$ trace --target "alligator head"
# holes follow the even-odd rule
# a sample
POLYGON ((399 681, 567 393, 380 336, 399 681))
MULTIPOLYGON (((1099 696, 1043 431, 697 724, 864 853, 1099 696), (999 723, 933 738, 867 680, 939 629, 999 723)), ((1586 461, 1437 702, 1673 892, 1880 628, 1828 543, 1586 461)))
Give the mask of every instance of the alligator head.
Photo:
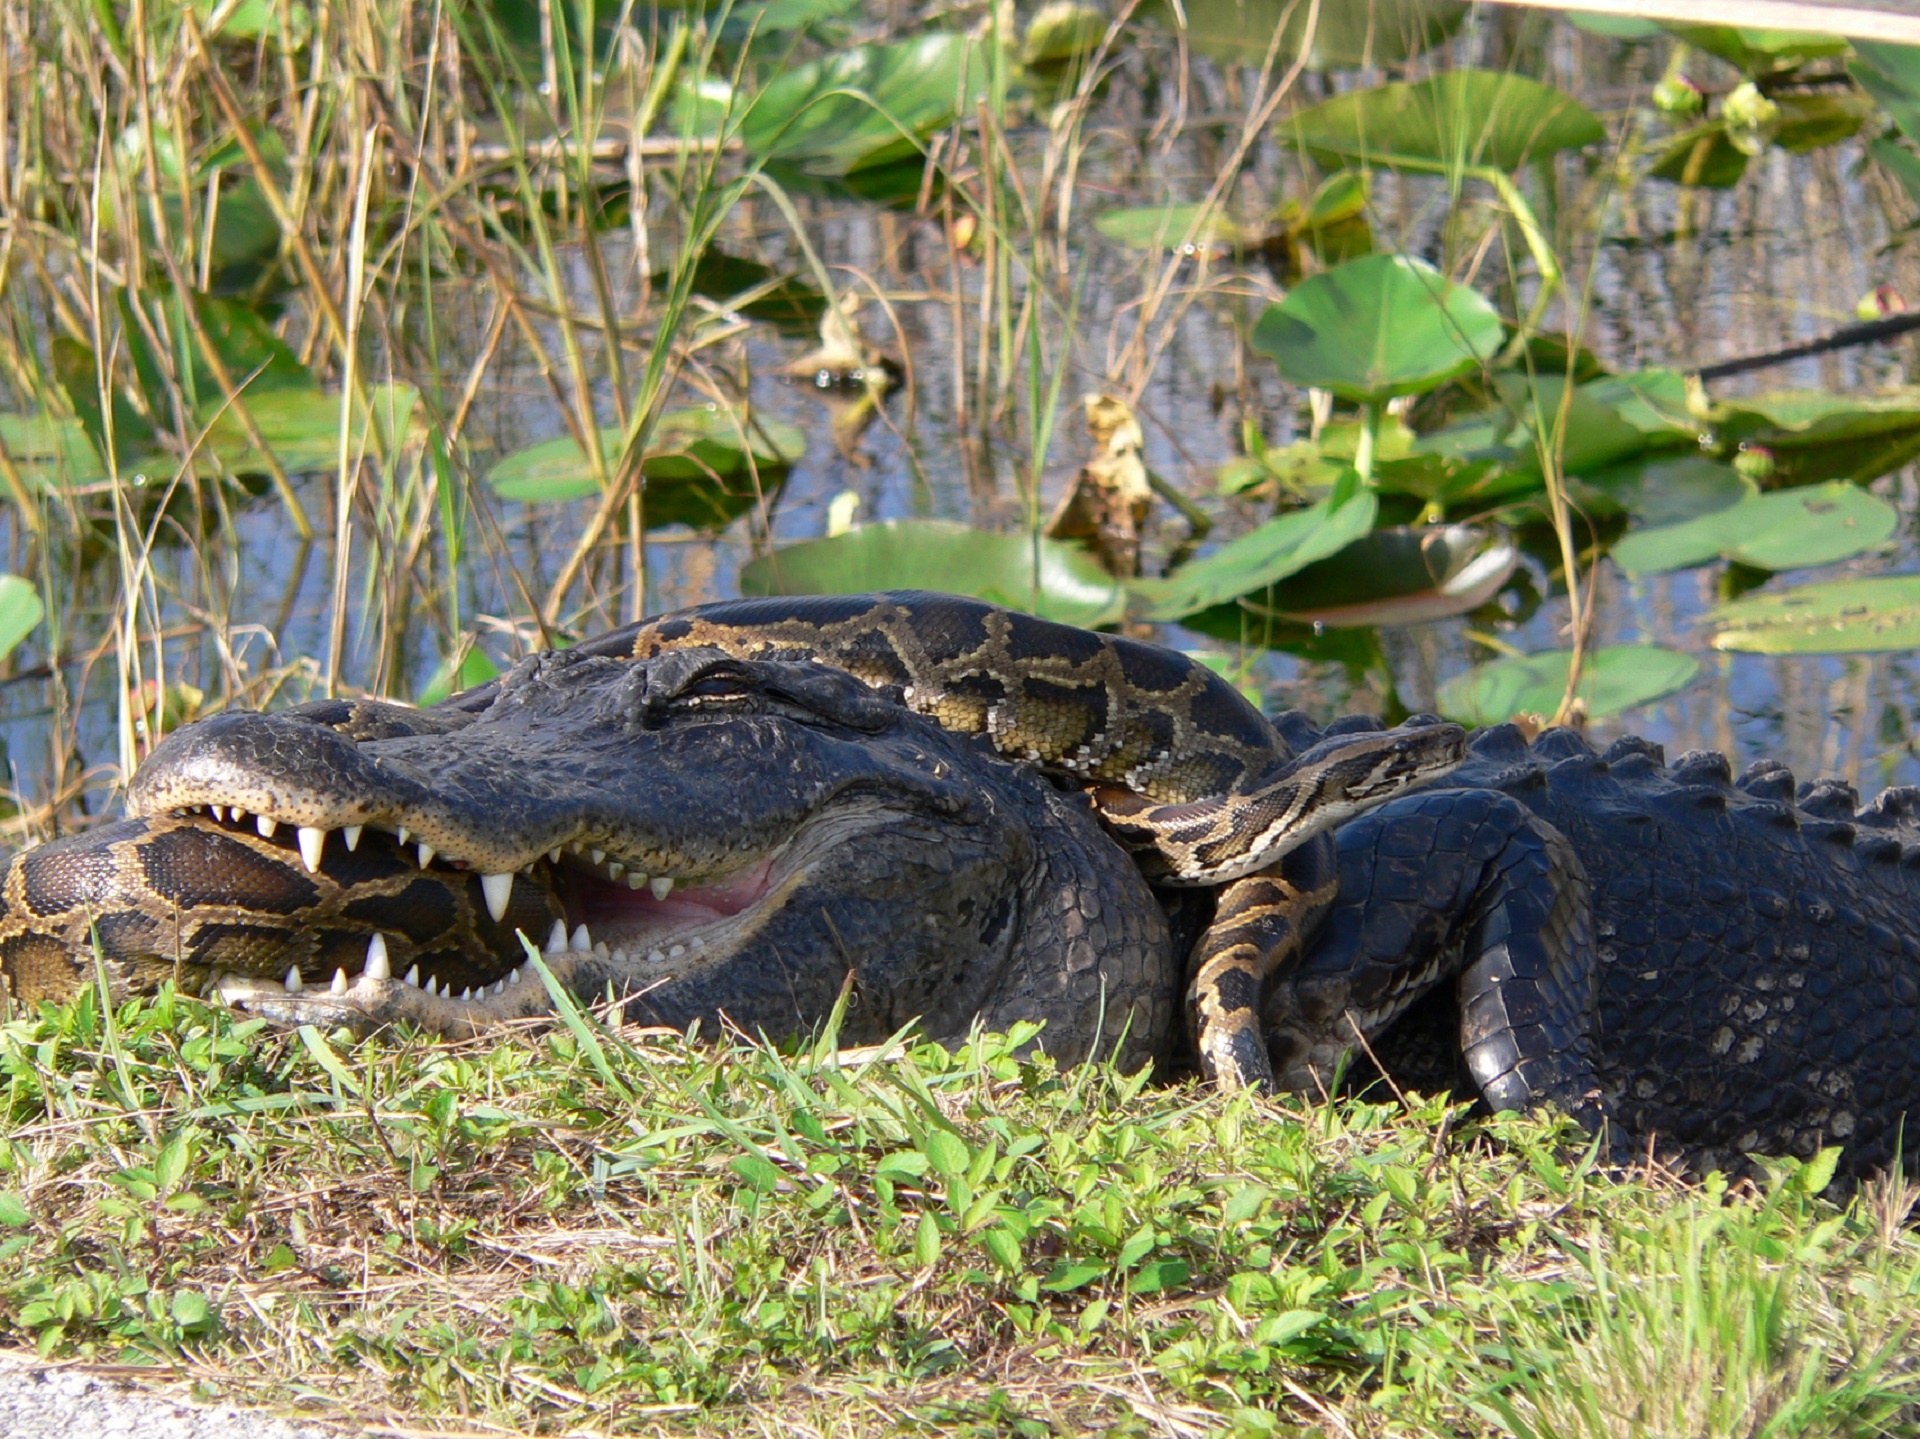
POLYGON ((1097 1012, 1103 985, 1116 1031, 1134 990, 1168 987, 1164 920, 1135 869, 1095 824, 1082 801, 996 760, 836 668, 688 649, 637 662, 566 652, 537 654, 476 695, 433 710, 327 701, 271 715, 231 712, 188 726, 160 744, 132 782, 128 820, 16 858, 1 889, 0 968, 20 992, 59 993, 91 980, 96 941, 110 974, 131 988, 168 974, 280 1019, 371 1025, 402 1019, 454 1034, 551 1008, 527 942, 566 990, 591 1001, 613 991, 635 1018, 681 1027, 706 1019, 785 1034, 825 1017, 851 977, 855 1007, 846 1039, 879 1038, 918 1016, 933 1036, 961 1037, 991 995, 1016 1006, 1000 1018, 1049 1017, 1032 985, 1075 991, 1074 1006, 1097 1012))

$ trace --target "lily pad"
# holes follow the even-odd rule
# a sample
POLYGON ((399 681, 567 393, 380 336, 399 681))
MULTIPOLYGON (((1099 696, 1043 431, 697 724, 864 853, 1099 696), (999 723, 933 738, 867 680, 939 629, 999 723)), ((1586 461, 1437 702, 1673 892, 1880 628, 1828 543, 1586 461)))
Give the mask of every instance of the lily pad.
MULTIPOLYGON (((1478 725, 1501 723, 1519 714, 1553 714, 1564 696, 1572 655, 1571 649, 1500 659, 1454 677, 1441 685, 1436 699, 1442 713, 1463 723, 1478 725)), ((1655 646, 1610 646, 1585 655, 1576 694, 1590 718, 1609 716, 1673 693, 1692 681, 1700 666, 1695 658, 1655 646)))
POLYGON ((1191 233, 1191 245, 1196 249, 1232 248, 1259 243, 1259 227, 1243 225, 1216 207, 1194 228, 1206 207, 1196 202, 1132 207, 1104 211, 1094 217, 1094 228, 1105 237, 1131 249, 1172 250, 1191 233))
MULTIPOLYGON (((783 475, 805 450, 805 437, 797 427, 758 415, 744 430, 739 417, 715 405, 667 412, 658 419, 641 469, 647 480, 645 522, 650 529, 678 522, 705 529, 722 528, 750 507, 759 496, 752 480, 756 470, 763 480, 783 475)), ((569 436, 516 451, 503 459, 488 473, 488 484, 504 498, 528 502, 564 502, 599 492, 589 460, 569 436)), ((617 460, 624 438, 618 427, 607 427, 598 436, 607 461, 617 460)))
POLYGON ((1709 617, 1718 627, 1711 641, 1717 649, 1770 654, 1836 654, 1920 649, 1920 575, 1899 575, 1825 582, 1785 591, 1749 595, 1713 610, 1709 617))
POLYGON ((1141 619, 1172 621, 1264 588, 1312 563, 1336 553, 1369 532, 1377 515, 1378 500, 1349 469, 1324 501, 1280 516, 1181 568, 1168 578, 1129 581, 1130 609, 1141 619))
POLYGON ((749 153, 764 159, 785 161, 813 174, 837 176, 918 153, 925 138, 973 111, 984 95, 987 67, 980 47, 965 35, 937 32, 895 44, 859 46, 785 69, 753 99, 741 121, 739 135, 749 153))
POLYGON ((830 538, 787 546, 747 563, 740 571, 740 589, 747 595, 841 594, 890 589, 929 589, 968 595, 1069 624, 1095 626, 1116 622, 1124 612, 1124 596, 1117 582, 1080 548, 1038 537, 988 532, 950 521, 897 520, 863 526, 830 538))
MULTIPOLYGON (((332 469, 339 461, 342 395, 311 386, 245 392, 244 403, 257 431, 284 471, 292 474, 332 469)), ((232 406, 214 402, 203 407, 202 422, 209 426, 202 447, 235 474, 257 473, 266 468, 265 459, 248 435, 232 406)), ((402 430, 418 396, 411 385, 396 383, 373 386, 369 396, 381 424, 369 434, 364 415, 356 414, 351 422, 349 454, 358 454, 362 448, 379 455, 384 447, 380 437, 397 423, 402 430)))
POLYGON ((1920 141, 1920 47, 1894 45, 1880 42, 1856 41, 1853 46, 1854 54, 1847 67, 1854 80, 1882 107, 1898 128, 1909 140, 1920 141))
POLYGON ((1516 73, 1461 68, 1417 82, 1400 82, 1343 94, 1291 115, 1281 126, 1281 137, 1326 161, 1354 161, 1394 168, 1396 159, 1418 162, 1423 168, 1435 165, 1485 166, 1508 172, 1562 150, 1600 143, 1607 133, 1596 117, 1570 95, 1516 73))
POLYGON ((1843 480, 1825 485, 1753 495, 1728 508, 1677 523, 1640 530, 1625 536, 1612 550, 1613 557, 1630 575, 1657 573, 1705 563, 1723 557, 1761 569, 1781 570, 1826 564, 1865 551, 1885 541, 1898 528, 1899 514, 1891 505, 1843 480))
POLYGON ((1741 398, 1714 406, 1714 427, 1724 447, 1741 444, 1764 448, 1772 460, 1771 484, 1781 487, 1839 478, 1865 482, 1892 471, 1920 454, 1920 387, 1905 387, 1871 395, 1846 395, 1823 391, 1793 391, 1741 398))
POLYGON ((1494 353, 1505 338, 1502 322, 1489 303, 1470 288, 1452 283, 1426 263, 1405 255, 1370 255, 1307 279, 1261 316, 1251 337, 1254 347, 1274 359, 1285 379, 1361 403, 1378 403, 1398 395, 1419 393, 1473 370, 1494 353))
POLYGON ((44 619, 44 604, 31 582, 17 575, 0 574, 0 658, 8 654, 44 619))
POLYGON ((1837 35, 1728 25, 1669 23, 1663 27, 1687 43, 1727 61, 1752 76, 1794 70, 1811 60, 1845 55, 1849 47, 1847 40, 1837 35))
POLYGON ((1715 119, 1691 127, 1671 137, 1662 148, 1648 172, 1652 177, 1683 185, 1720 189, 1731 188, 1742 180, 1751 156, 1734 144, 1723 121, 1715 119))
POLYGON ((1471 611, 1486 603, 1500 590, 1518 563, 1519 553, 1508 534, 1497 528, 1456 524, 1382 527, 1270 588, 1262 599, 1242 601, 1250 613, 1325 628, 1402 625, 1427 622, 1471 611))
POLYGON ((85 429, 78 421, 43 413, 25 414, 0 414, 0 444, 13 464, 31 484, 50 489, 65 488, 102 481, 109 476, 85 429))
POLYGON ((1139 10, 1140 17, 1179 31, 1194 50, 1228 64, 1262 64, 1272 52, 1284 63, 1299 55, 1303 43, 1311 41, 1306 63, 1317 69, 1402 63, 1454 33, 1464 21, 1468 7, 1449 0, 1351 0, 1319 6, 1310 37, 1306 25, 1314 9, 1291 0, 1164 0, 1148 0, 1139 10))
POLYGON ((1591 512, 1624 511, 1643 527, 1666 527, 1726 511, 1759 493, 1753 481, 1738 473, 1732 466, 1699 453, 1649 453, 1590 474, 1573 486, 1581 506, 1591 512))

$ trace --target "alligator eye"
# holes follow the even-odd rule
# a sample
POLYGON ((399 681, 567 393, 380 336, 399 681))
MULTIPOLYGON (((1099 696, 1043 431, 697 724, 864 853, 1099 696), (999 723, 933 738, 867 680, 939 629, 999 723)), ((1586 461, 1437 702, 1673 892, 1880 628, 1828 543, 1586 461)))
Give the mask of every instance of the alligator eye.
POLYGON ((742 705, 750 701, 755 693, 753 686, 740 674, 720 671, 710 673, 685 687, 676 697, 677 701, 704 708, 742 705))

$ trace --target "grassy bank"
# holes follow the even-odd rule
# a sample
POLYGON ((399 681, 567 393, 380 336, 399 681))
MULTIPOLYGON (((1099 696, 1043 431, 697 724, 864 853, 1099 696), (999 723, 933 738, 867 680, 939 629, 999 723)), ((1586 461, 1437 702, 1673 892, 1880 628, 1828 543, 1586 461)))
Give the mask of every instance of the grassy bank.
POLYGON ((167 997, 104 1017, 91 1005, 7 1025, 0 1047, 9 1110, 0 1155, 0 1336, 48 1354, 155 1366, 213 1392, 429 1432, 1168 1434, 1847 1435, 1915 1431, 1920 1247, 1902 1225, 1912 1188, 1872 1187, 1842 1210, 1813 1195, 1819 1170, 1788 1167, 1759 1190, 1594 1172, 1569 1133, 1532 1119, 1483 1122, 1424 1099, 1277 1105, 1019 1059, 995 1036, 954 1057, 925 1047, 883 1057, 705 1048, 655 1034, 614 1035, 583 1020, 544 1036, 457 1046, 288 1034, 167 997))

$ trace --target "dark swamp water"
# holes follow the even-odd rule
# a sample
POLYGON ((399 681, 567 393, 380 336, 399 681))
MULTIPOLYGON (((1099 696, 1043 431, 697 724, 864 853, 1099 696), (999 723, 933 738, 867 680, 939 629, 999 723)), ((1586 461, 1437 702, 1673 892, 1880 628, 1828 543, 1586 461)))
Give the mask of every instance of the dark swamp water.
MULTIPOLYGON (((1101 210, 1198 198, 1228 158, 1245 106, 1246 75, 1197 51, 1186 58, 1161 34, 1120 64, 1089 118, 1072 200, 1079 218, 1032 241, 1057 248, 1071 314, 1045 310, 1038 385, 1021 378, 1029 353, 1001 354, 988 288, 1022 271, 955 248, 946 220, 830 194, 792 194, 808 242, 859 307, 861 332, 909 370, 875 422, 843 443, 829 397, 781 374, 812 342, 744 321, 700 357, 712 371, 743 382, 756 414, 800 428, 807 448, 775 498, 718 534, 671 528, 648 535, 644 607, 649 613, 738 594, 740 566, 765 548, 819 538, 856 498, 858 522, 928 516, 1018 532, 1049 512, 1087 450, 1078 397, 1113 385, 1163 257, 1108 240, 1089 220, 1101 210), (1062 370, 1047 456, 1033 463, 1034 403, 1062 370), (1007 371, 981 414, 981 373, 1007 371)), ((1814 337, 1850 320, 1861 297, 1882 284, 1920 300, 1920 268, 1903 236, 1912 205, 1847 141, 1800 155, 1766 150, 1732 190, 1692 189, 1644 179, 1623 188, 1562 161, 1554 223, 1572 294, 1586 306, 1581 339, 1608 368, 1693 367, 1814 337)), ((395 616, 393 578, 368 540, 370 481, 351 512, 352 547, 341 557, 337 479, 316 474, 295 481, 320 538, 303 545, 270 495, 240 505, 191 544, 159 542, 137 575, 112 554, 73 548, 50 567, 70 656, 102 643, 123 620, 115 595, 137 588, 142 673, 197 686, 216 705, 239 677, 289 666, 275 704, 319 693, 337 612, 347 599, 339 683, 417 697, 449 645, 443 618, 395 616)), ((1700 617, 1722 598, 1724 563, 1636 580, 1602 557, 1588 576, 1597 608, 1595 644, 1652 642, 1699 658, 1699 676, 1679 694, 1591 723, 1595 740, 1637 731, 1678 751, 1719 748, 1736 763, 1778 755, 1802 774, 1838 773, 1865 789, 1920 780, 1920 677, 1911 654, 1777 657, 1716 652, 1700 617)), ((1185 262, 1167 307, 1184 306, 1135 401, 1148 464, 1212 514, 1214 544, 1266 518, 1269 505, 1220 496, 1214 471, 1240 454, 1248 425, 1279 446, 1304 431, 1306 398, 1247 343, 1256 317, 1285 290, 1268 265, 1223 254, 1185 262)), ((1240 650, 1169 625, 1157 637, 1241 670, 1269 706, 1314 712, 1431 708, 1440 683, 1492 655, 1476 634, 1529 653, 1565 645, 1568 613, 1549 536, 1528 534, 1521 571, 1493 610, 1380 632, 1384 666, 1360 670, 1277 651, 1240 650)), ((528 596, 543 597, 592 511, 592 502, 522 504, 505 500, 467 479, 457 617, 498 663, 524 652, 528 596)), ((109 807, 111 770, 125 731, 113 662, 65 666, 62 689, 49 688, 38 636, 14 657, 18 677, 0 690, 0 730, 21 796, 44 802, 54 773, 88 773, 87 808, 109 807)), ((1539 35, 1503 17, 1469 24, 1442 54, 1442 64, 1515 65, 1578 96, 1610 124, 1648 94, 1663 53, 1557 27, 1539 35)), ((1457 203, 1438 180, 1379 175, 1370 212, 1377 247, 1416 254, 1497 294, 1498 252, 1472 270, 1459 218, 1491 197, 1470 183, 1457 203)), ((487 364, 464 438, 473 477, 507 453, 565 433, 554 394, 510 329, 487 364)), ((1851 395, 1906 383, 1920 350, 1911 339, 1807 359, 1717 383, 1716 398, 1807 386, 1851 395)), ((498 298, 479 280, 436 289, 441 383, 457 384, 483 349, 498 298)), ((1911 466, 1872 484, 1903 518, 1880 550, 1790 579, 1920 572, 1911 466)), ((720 244, 784 270, 805 265, 785 213, 768 195, 751 191, 722 226, 720 244)), ((1267 136, 1252 148, 1231 207, 1249 215, 1312 189, 1303 161, 1267 136)), ((581 633, 618 623, 633 607, 625 549, 611 548, 566 613, 581 633)), ((617 236, 607 250, 616 298, 630 306, 642 275, 678 242, 668 206, 650 213, 646 256, 617 236)), ((388 521, 445 556, 449 510, 426 505, 388 521)), ((1031 118, 1006 135, 1023 174, 1042 167, 1047 132, 1031 118)), ((1352 70, 1300 78, 1301 102, 1384 78, 1352 70)), ((1145 550, 1153 574, 1185 531, 1163 503, 1145 550)), ((390 343, 374 359, 376 377, 431 383, 390 343)), ((562 256, 583 306, 592 284, 580 255, 562 256)), ((8 519, 18 571, 28 542, 8 519)))

